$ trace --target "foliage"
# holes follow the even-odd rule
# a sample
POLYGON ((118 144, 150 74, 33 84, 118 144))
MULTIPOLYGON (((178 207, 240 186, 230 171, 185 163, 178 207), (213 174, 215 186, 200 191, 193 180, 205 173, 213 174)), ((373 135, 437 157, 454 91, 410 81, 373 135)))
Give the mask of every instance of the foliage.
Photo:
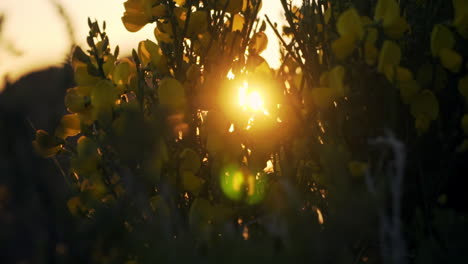
MULTIPOLYGON (((428 262, 426 256, 436 244, 449 248, 447 216, 461 226, 467 220, 442 207, 451 196, 432 184, 447 181, 443 165, 431 172, 426 163, 431 158, 440 159, 443 164, 452 164, 448 156, 466 158, 468 129, 466 112, 468 67, 467 48, 468 8, 463 0, 453 0, 454 13, 440 21, 429 14, 423 23, 410 17, 419 8, 436 11, 435 0, 401 5, 395 0, 380 0, 368 7, 349 1, 304 1, 299 8, 281 0, 288 24, 281 34, 266 16, 282 45, 282 66, 273 71, 261 55, 270 41, 265 33, 266 23, 257 17, 263 1, 245 0, 215 1, 127 0, 122 21, 127 30, 136 32, 149 23, 156 23, 154 35, 157 42, 142 40, 130 58, 119 58, 118 45, 112 53, 105 26, 89 20, 88 50, 75 49, 72 60, 77 87, 67 90, 65 104, 70 113, 64 116, 53 135, 38 129, 34 146, 45 157, 65 155, 71 163, 67 177, 73 180, 74 196, 66 203, 71 213, 95 224, 97 233, 92 241, 93 263, 150 263, 162 258, 168 261, 178 257, 176 251, 214 261, 221 256, 230 256, 233 262, 243 255, 259 255, 279 261, 309 257, 319 262, 380 262, 379 254, 385 263, 428 262), (402 235, 414 227, 432 231, 409 235, 402 235), (421 197, 411 192, 415 190, 424 193, 421 197), (402 206, 402 198, 410 202, 402 206)), ((451 252, 449 258, 455 260, 465 254, 462 250, 451 252)))

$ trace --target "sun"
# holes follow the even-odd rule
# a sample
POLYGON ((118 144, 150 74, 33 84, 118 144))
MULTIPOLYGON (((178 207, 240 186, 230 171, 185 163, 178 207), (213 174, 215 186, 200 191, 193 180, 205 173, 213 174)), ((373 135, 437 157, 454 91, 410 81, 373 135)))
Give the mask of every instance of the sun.
POLYGON ((242 86, 239 89, 238 99, 239 105, 243 110, 246 110, 254 112, 262 112, 267 115, 268 112, 265 108, 265 102, 263 97, 260 91, 249 88, 248 82, 244 82, 242 86))

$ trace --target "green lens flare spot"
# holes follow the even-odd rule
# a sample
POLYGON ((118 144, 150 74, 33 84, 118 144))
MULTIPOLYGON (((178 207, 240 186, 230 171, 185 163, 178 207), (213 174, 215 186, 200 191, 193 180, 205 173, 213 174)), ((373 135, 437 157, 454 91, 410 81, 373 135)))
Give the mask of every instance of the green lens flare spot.
POLYGON ((247 195, 246 200, 247 204, 252 205, 257 204, 262 201, 265 195, 266 186, 266 182, 265 180, 259 172, 256 176, 251 175, 248 177, 247 184, 247 195))
POLYGON ((233 200, 237 200, 241 199, 243 194, 243 190, 244 178, 242 172, 240 171, 236 168, 228 168, 222 172, 220 179, 221 188, 223 192, 228 198, 233 200))

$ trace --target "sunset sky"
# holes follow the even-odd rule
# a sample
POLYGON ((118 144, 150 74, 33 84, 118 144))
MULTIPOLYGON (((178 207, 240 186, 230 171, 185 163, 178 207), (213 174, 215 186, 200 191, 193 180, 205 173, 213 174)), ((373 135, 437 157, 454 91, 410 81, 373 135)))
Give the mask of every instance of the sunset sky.
MULTIPOLYGON (((70 43, 62 20, 51 0, 0 0, 0 12, 5 15, 3 30, 0 39, 12 43, 23 55, 15 56, 6 51, 4 47, 0 45, 0 90, 3 85, 3 81, 6 74, 13 80, 28 72, 52 65, 57 65, 64 61, 65 56, 70 49, 70 43)), ((123 0, 56 0, 63 5, 72 20, 76 39, 79 45, 85 46, 85 39, 88 31, 87 18, 96 19, 101 22, 105 20, 112 47, 118 44, 121 50, 121 54, 129 54, 132 48, 136 48, 139 41, 146 39, 155 40, 153 33, 154 24, 149 24, 137 33, 131 33, 126 31, 121 21, 121 17, 124 11, 123 0)), ((261 11, 261 18, 266 12, 273 21, 279 22, 283 21, 280 0, 266 0, 261 11)), ((268 49, 263 54, 272 67, 278 67, 279 59, 277 39, 268 27, 269 43, 268 49)))

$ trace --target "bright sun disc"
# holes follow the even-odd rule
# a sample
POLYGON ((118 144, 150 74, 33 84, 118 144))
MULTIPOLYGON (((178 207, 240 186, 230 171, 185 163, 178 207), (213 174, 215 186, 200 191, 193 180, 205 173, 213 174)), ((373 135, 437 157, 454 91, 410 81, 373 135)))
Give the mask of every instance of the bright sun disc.
POLYGON ((259 111, 266 113, 266 111, 264 107, 264 101, 261 95, 258 91, 251 91, 248 86, 248 82, 244 82, 244 84, 239 90, 239 104, 244 110, 259 111))

